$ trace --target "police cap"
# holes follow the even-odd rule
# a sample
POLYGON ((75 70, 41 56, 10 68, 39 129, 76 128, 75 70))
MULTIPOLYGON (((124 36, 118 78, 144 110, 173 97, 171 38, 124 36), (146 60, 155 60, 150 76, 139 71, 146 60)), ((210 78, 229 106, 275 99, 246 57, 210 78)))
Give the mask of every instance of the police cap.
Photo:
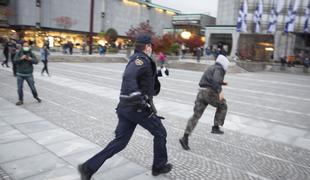
POLYGON ((152 43, 151 36, 147 34, 140 34, 142 35, 138 35, 136 38, 136 43, 143 44, 151 44, 152 43))

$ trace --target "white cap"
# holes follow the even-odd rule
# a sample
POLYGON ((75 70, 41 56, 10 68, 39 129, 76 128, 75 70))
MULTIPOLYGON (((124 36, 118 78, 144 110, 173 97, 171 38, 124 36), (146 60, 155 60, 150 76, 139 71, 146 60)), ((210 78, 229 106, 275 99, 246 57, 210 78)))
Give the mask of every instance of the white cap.
POLYGON ((224 70, 227 71, 229 63, 229 60, 223 55, 219 55, 216 60, 216 64, 217 63, 221 64, 224 70))

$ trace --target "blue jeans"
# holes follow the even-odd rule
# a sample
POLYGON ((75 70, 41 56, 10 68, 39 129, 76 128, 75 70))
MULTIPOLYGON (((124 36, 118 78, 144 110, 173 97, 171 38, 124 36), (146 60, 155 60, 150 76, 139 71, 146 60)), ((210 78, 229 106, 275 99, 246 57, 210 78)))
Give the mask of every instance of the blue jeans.
POLYGON ((154 141, 153 148, 154 153, 153 162, 153 169, 158 169, 163 167, 167 163, 167 159, 166 140, 167 134, 165 129, 161 121, 161 119, 156 116, 150 116, 150 111, 146 110, 142 110, 142 112, 137 112, 137 109, 133 107, 119 107, 117 110, 119 120, 115 132, 115 138, 100 152, 94 156, 84 163, 84 166, 88 168, 92 173, 96 172, 106 160, 122 150, 126 147, 137 125, 138 124, 150 132, 154 136, 153 143, 154 141))
POLYGON ((33 75, 27 76, 19 76, 18 74, 17 79, 18 92, 19 100, 22 101, 23 101, 23 84, 25 79, 28 84, 30 88, 34 98, 37 98, 38 96, 34 83, 35 83, 34 80, 33 75))

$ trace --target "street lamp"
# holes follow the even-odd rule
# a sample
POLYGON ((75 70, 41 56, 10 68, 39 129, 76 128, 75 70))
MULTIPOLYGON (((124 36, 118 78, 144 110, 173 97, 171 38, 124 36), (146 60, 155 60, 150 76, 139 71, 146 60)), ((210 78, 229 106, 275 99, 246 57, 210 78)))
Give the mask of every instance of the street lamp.
POLYGON ((181 34, 181 36, 182 38, 187 40, 190 39, 191 35, 191 33, 187 31, 183 31, 181 34))

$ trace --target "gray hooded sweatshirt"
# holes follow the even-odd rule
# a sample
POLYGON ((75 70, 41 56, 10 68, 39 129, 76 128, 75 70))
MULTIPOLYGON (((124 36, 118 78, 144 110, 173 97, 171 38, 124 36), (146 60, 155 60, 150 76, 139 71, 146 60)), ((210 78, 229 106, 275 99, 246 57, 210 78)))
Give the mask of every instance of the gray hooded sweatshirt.
POLYGON ((216 60, 216 63, 213 65, 207 68, 202 77, 199 84, 200 87, 208 88, 208 87, 213 89, 215 92, 220 93, 222 90, 223 80, 229 65, 229 61, 225 56, 221 55, 219 55, 216 60))

